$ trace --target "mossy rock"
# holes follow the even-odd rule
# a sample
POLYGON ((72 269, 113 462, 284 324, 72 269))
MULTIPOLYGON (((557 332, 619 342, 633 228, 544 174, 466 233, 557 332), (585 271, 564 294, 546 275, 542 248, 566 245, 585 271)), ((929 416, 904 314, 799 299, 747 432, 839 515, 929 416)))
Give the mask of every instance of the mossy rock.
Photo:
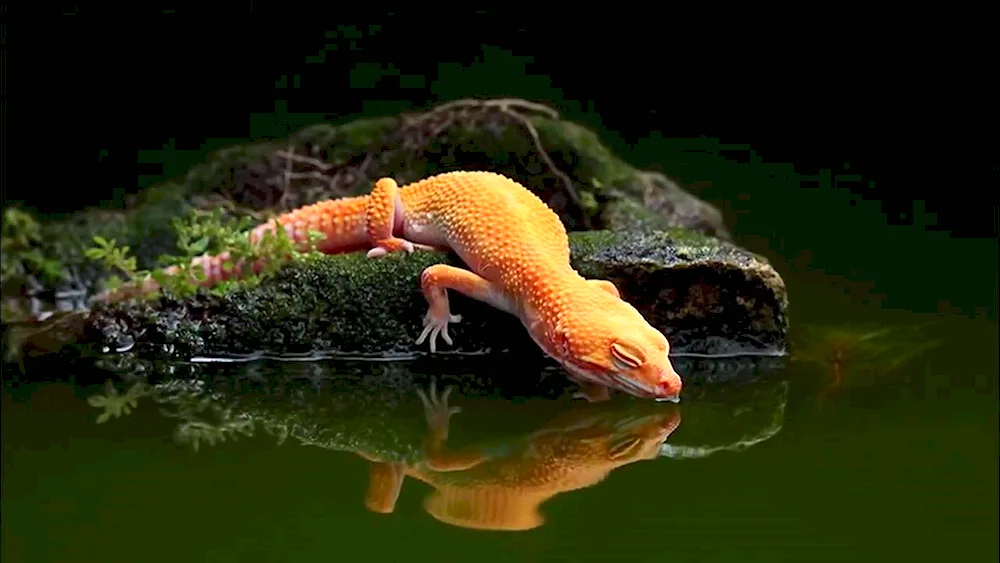
POLYGON ((46 291, 68 295, 94 294, 110 272, 82 256, 96 234, 130 247, 140 269, 155 269, 159 256, 178 253, 171 219, 196 209, 221 209, 232 218, 249 215, 261 221, 274 214, 321 200, 367 193, 376 179, 389 175, 402 184, 454 170, 490 170, 510 176, 525 185, 558 212, 568 230, 645 231, 682 228, 728 240, 729 236, 718 210, 690 194, 661 174, 636 170, 605 147, 594 132, 578 124, 561 119, 553 109, 521 100, 463 100, 436 106, 423 113, 361 119, 338 125, 321 123, 298 130, 288 138, 237 145, 216 152, 182 178, 156 185, 135 196, 125 210, 88 209, 59 220, 43 221, 41 252, 63 264, 66 279, 55 282, 43 280, 46 291))
MULTIPOLYGON (((415 343, 427 305, 419 289, 420 272, 436 263, 461 264, 452 253, 418 251, 411 255, 395 254, 373 261, 360 252, 320 257, 313 261, 290 264, 254 288, 238 288, 219 297, 204 292, 184 300, 165 295, 161 300, 97 305, 88 318, 86 340, 111 349, 130 348, 130 354, 188 359, 193 356, 251 357, 260 354, 317 356, 327 354, 401 359, 429 354, 427 347, 415 343)), ((585 277, 609 279, 619 287, 623 297, 668 336, 674 353, 703 355, 782 354, 785 348, 787 299, 782 279, 764 259, 717 239, 677 230, 651 233, 597 231, 571 233, 571 262, 585 277)), ((464 319, 449 329, 455 345, 439 347, 438 355, 471 355, 507 351, 523 357, 541 356, 517 318, 453 292, 452 309, 464 319)))

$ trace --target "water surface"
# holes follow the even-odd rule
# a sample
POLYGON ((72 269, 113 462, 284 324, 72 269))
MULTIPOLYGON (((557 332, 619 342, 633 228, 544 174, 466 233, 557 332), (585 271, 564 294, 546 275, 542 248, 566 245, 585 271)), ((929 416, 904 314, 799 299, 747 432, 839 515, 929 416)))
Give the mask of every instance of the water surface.
POLYGON ((745 382, 689 384, 680 405, 650 403, 619 396, 605 406, 570 400, 491 396, 471 381, 493 378, 559 377, 557 372, 519 372, 516 361, 482 362, 435 374, 436 391, 455 384, 449 403, 463 410, 452 417, 448 438, 429 445, 430 431, 417 388, 427 391, 431 378, 406 364, 267 362, 198 368, 199 380, 185 379, 183 365, 169 378, 160 373, 99 372, 79 366, 28 375, 32 382, 6 383, 3 404, 3 561, 241 561, 392 560, 425 556, 444 561, 578 560, 721 561, 831 560, 992 561, 997 560, 997 325, 954 316, 905 314, 850 304, 829 287, 791 287, 800 295, 792 327, 793 357, 744 375, 745 382), (438 453, 429 469, 427 451, 438 453))

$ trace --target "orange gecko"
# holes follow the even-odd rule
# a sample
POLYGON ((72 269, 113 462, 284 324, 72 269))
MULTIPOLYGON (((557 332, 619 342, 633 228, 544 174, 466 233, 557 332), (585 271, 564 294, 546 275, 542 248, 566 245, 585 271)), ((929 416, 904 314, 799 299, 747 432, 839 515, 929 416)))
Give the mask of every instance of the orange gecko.
POLYGON ((565 412, 535 432, 497 447, 473 445, 451 450, 447 445, 449 419, 459 408, 448 406, 449 387, 438 397, 433 382, 428 394, 420 392, 430 428, 424 447, 424 460, 411 465, 383 460, 366 452, 356 452, 371 463, 365 503, 369 510, 382 514, 393 512, 406 476, 433 486, 434 491, 424 500, 424 508, 439 521, 465 528, 514 531, 532 529, 544 523, 539 507, 559 494, 597 485, 616 469, 639 461, 656 459, 662 445, 680 424, 680 413, 674 405, 644 407, 640 410, 594 411, 595 406, 586 406, 565 412))
MULTIPOLYGON (((417 343, 428 342, 431 353, 437 351, 439 337, 450 346, 453 342, 447 328, 462 319, 449 308, 448 290, 457 291, 518 317, 541 350, 564 366, 570 378, 582 386, 577 395, 593 402, 609 399, 609 387, 640 397, 677 401, 683 383, 668 359, 669 344, 663 333, 650 325, 634 307, 622 299, 613 282, 584 278, 571 267, 567 231, 558 216, 527 188, 499 173, 462 171, 441 174, 401 187, 391 178, 378 179, 369 195, 324 201, 295 210, 275 218, 295 242, 306 248, 309 230, 326 235, 316 246, 323 253, 338 253, 368 248, 367 257, 377 258, 392 252, 412 253, 416 249, 451 249, 470 269, 438 264, 424 269, 419 283, 429 305, 417 343)), ((239 264, 230 270, 222 269, 226 254, 195 259, 206 271, 206 286, 239 273, 239 264)), ((256 242, 276 227, 272 220, 253 229, 250 240, 256 242)), ((145 286, 156 288, 151 279, 145 286)))

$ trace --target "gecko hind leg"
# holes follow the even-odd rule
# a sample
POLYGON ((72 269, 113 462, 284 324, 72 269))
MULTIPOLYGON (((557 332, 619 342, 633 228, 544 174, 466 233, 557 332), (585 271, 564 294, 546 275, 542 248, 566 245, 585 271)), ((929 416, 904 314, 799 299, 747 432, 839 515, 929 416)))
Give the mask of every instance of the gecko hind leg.
POLYGON ((395 228, 402 223, 404 210, 397 183, 392 179, 387 177, 377 181, 370 194, 366 208, 366 228, 369 239, 373 247, 365 254, 369 258, 377 258, 392 252, 402 251, 411 254, 417 249, 430 250, 434 247, 416 243, 393 235, 395 228))

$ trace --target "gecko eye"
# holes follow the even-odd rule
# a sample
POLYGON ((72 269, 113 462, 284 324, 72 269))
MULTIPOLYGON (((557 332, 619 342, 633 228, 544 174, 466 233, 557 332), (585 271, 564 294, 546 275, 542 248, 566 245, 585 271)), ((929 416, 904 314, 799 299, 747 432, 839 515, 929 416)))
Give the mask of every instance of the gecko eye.
POLYGON ((623 370, 635 369, 641 367, 644 362, 642 352, 633 347, 621 342, 616 342, 610 345, 611 358, 616 367, 623 370))

